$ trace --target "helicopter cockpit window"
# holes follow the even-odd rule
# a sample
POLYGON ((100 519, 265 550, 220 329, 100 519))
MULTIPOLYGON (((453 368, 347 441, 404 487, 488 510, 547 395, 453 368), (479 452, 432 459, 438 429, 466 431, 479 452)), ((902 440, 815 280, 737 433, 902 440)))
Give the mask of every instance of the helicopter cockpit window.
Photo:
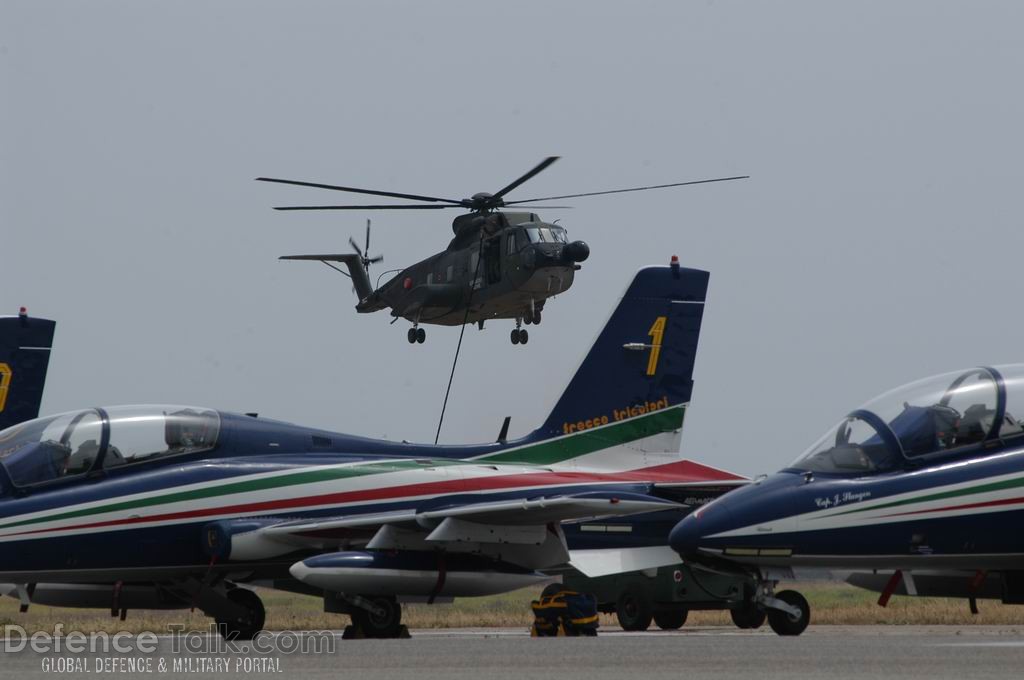
POLYGON ((110 420, 110 445, 104 459, 104 469, 175 454, 191 453, 211 449, 216 445, 220 426, 220 417, 216 411, 192 407, 158 405, 115 407, 108 409, 110 420))
POLYGON ((0 460, 14 484, 19 487, 30 486, 84 473, 90 470, 98 455, 102 442, 102 417, 96 409, 89 409, 33 420, 10 427, 0 433, 0 460))
POLYGON ((567 243, 567 236, 565 230, 560 227, 551 227, 546 226, 542 227, 530 227, 525 230, 531 243, 567 243))

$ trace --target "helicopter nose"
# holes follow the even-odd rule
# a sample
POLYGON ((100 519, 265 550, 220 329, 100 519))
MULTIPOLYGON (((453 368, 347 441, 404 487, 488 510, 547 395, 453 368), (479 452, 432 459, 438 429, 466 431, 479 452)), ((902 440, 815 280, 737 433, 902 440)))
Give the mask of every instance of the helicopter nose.
POLYGON ((574 241, 564 246, 562 253, 563 260, 569 263, 582 262, 589 258, 590 251, 589 247, 584 241, 574 241))

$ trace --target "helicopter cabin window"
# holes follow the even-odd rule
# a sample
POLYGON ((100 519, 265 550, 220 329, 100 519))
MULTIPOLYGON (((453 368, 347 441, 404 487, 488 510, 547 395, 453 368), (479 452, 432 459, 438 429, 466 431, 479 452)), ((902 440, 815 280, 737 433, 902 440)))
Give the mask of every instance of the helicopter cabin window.
POLYGON ((506 254, 508 255, 513 254, 516 250, 516 240, 515 233, 508 233, 506 241, 506 254))
POLYGON ((516 251, 522 250, 529 242, 525 230, 521 229, 517 229, 515 233, 516 245, 516 251))

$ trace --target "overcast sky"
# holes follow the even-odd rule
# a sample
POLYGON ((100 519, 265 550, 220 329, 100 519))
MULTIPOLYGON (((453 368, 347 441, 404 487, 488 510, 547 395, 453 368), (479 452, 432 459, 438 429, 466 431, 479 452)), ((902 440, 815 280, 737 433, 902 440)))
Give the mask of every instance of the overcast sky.
MULTIPOLYGON (((360 2, 47 2, 2 0, 0 18, 0 314, 22 306, 59 322, 43 411, 130 402, 196 403, 372 436, 431 442, 459 330, 429 327, 426 345, 408 346, 405 321, 388 326, 388 314, 356 315, 349 281, 319 264, 276 261, 284 253, 345 251, 348 236, 362 234, 363 214, 273 212, 270 205, 335 202, 340 194, 252 182, 260 174, 458 198, 499 188, 551 153, 563 159, 514 194, 521 198, 747 173, 747 181, 575 200, 560 222, 593 250, 571 291, 549 303, 526 348, 509 345, 510 321, 468 330, 441 441, 492 441, 507 414, 515 436, 540 424, 635 269, 679 255, 684 265, 712 271, 683 453, 689 457, 749 475, 779 469, 856 404, 905 381, 964 366, 1024 361, 1021 204, 1024 108, 1024 5, 1016 2, 360 2)), ((445 247, 451 235, 448 213, 375 213, 372 252, 385 254, 384 269, 407 265, 445 247)))

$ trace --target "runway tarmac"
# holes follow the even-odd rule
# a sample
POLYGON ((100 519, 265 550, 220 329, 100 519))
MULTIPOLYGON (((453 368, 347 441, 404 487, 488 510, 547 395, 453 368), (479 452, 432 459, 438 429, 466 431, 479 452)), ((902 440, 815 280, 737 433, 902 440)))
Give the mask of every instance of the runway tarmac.
MULTIPOLYGON (((152 676, 202 678, 274 676, 311 680, 318 678, 449 680, 568 678, 635 680, 654 678, 737 678, 762 680, 830 677, 844 680, 890 678, 964 679, 1019 677, 1024 665, 1024 627, 895 626, 813 626, 799 638, 781 638, 766 630, 748 632, 730 628, 687 628, 673 632, 629 633, 606 629, 599 638, 531 639, 520 629, 445 630, 415 631, 411 640, 340 640, 340 634, 329 635, 336 644, 335 652, 257 653, 247 644, 238 651, 173 651, 170 636, 160 636, 153 654, 41 654, 29 650, 4 653, 0 668, 1 678, 152 676)), ((309 634, 267 638, 269 644, 299 645, 309 634)), ((191 641, 194 648, 220 643, 204 633, 191 641)))

